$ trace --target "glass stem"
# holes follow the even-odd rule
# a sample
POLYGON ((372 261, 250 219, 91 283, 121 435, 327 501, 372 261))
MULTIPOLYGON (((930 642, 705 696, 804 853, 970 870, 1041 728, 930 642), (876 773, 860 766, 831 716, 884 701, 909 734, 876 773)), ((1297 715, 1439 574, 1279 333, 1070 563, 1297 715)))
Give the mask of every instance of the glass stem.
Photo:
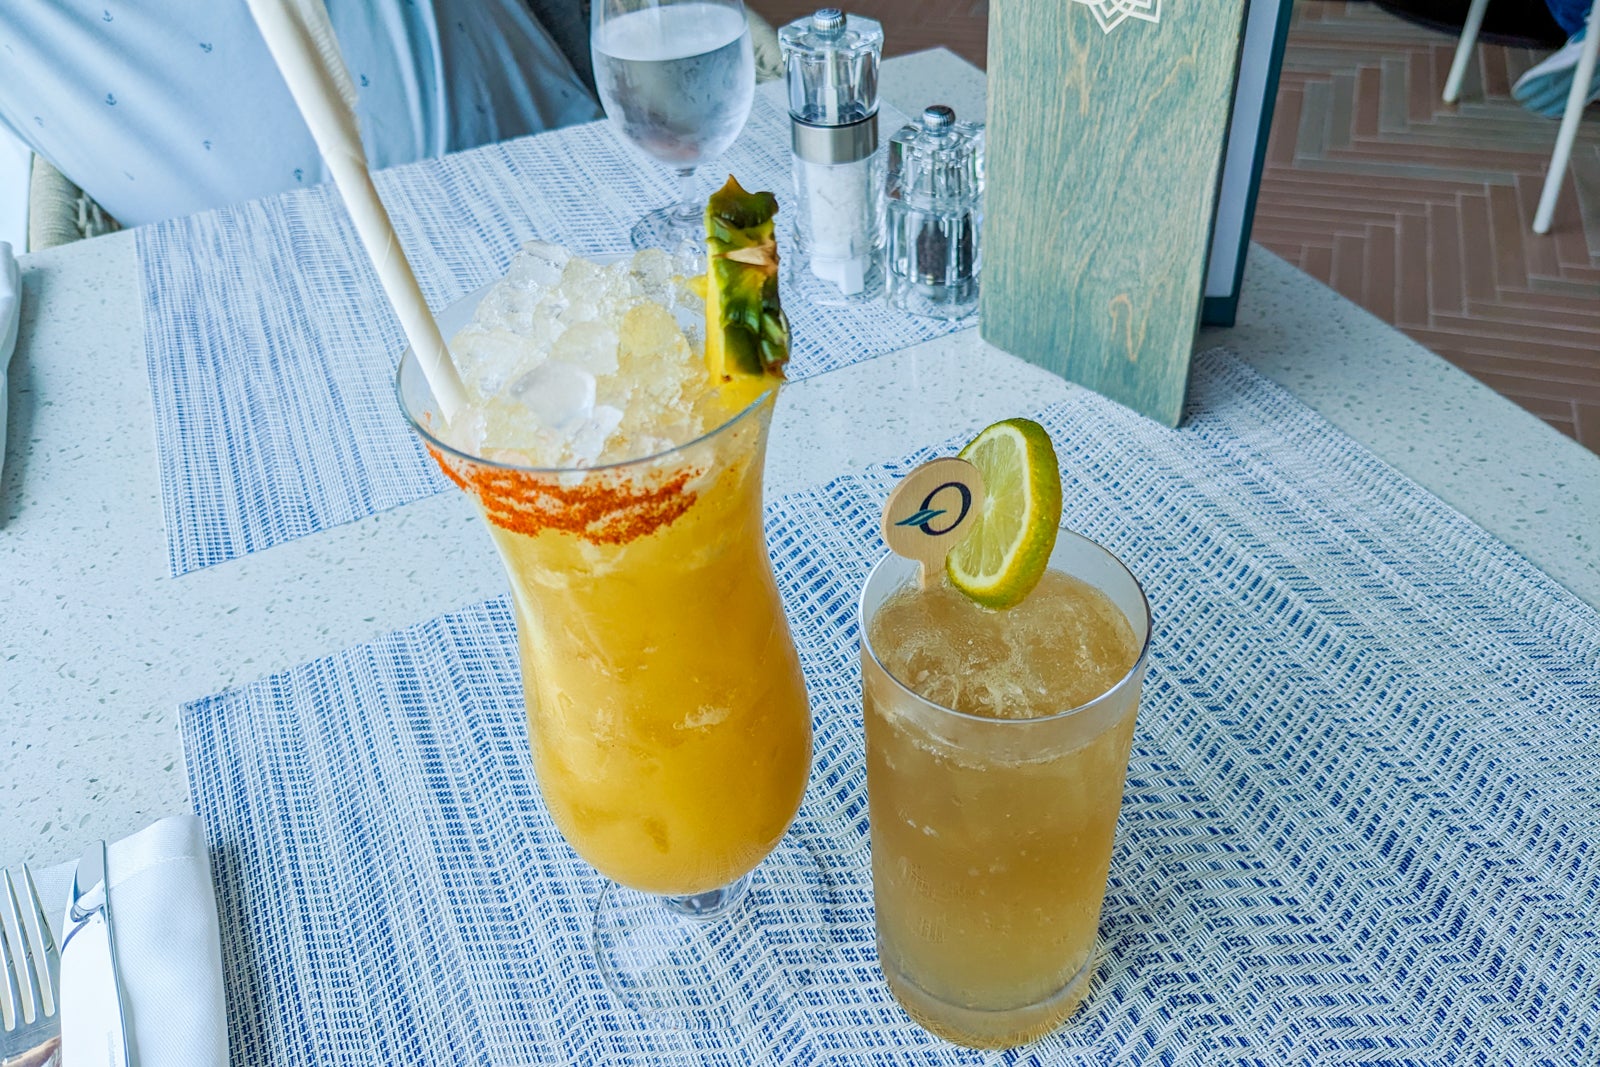
POLYGON ((698 219, 702 210, 698 205, 696 196, 695 167, 675 168, 678 184, 678 213, 684 217, 698 219))
POLYGON ((728 915, 738 907, 749 887, 750 876, 746 875, 724 887, 698 894, 683 896, 662 896, 658 898, 668 910, 682 917, 700 920, 716 919, 728 915))

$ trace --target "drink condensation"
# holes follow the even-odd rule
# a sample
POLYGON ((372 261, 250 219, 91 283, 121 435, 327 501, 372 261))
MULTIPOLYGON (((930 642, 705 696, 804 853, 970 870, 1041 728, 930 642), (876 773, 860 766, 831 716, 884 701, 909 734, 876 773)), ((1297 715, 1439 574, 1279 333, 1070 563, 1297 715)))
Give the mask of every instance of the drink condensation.
POLYGON ((722 154, 738 136, 747 117, 754 93, 754 58, 750 35, 743 15, 733 8, 707 3, 688 3, 627 13, 601 24, 593 44, 597 85, 607 114, 620 119, 626 136, 661 162, 677 168, 690 168, 722 154))

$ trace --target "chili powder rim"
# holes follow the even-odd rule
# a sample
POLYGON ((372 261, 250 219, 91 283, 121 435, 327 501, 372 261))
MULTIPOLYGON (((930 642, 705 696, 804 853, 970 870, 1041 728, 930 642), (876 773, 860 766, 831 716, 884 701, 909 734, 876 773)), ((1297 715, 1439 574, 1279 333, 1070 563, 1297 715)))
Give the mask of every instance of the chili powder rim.
POLYGON ((443 440, 420 420, 407 403, 402 380, 408 373, 406 369, 408 361, 414 363, 413 374, 422 375, 421 366, 415 363, 415 354, 408 348, 403 354, 396 371, 394 385, 397 402, 407 422, 426 444, 437 449, 446 456, 469 464, 512 472, 550 476, 598 474, 655 464, 706 443, 742 423, 775 399, 777 388, 775 384, 726 421, 687 442, 652 454, 586 467, 535 467, 503 462, 476 456, 443 440))

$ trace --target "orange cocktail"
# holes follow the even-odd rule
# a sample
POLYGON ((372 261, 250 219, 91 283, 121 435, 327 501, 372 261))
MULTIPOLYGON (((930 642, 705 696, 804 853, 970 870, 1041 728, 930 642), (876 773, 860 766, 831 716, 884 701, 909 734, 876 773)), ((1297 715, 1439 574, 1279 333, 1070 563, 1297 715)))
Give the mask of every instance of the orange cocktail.
POLYGON ((769 564, 762 529, 762 462, 772 394, 705 440, 654 462, 564 476, 498 472, 468 488, 505 485, 510 496, 480 489, 486 519, 511 581, 535 767, 545 803, 568 842, 603 875, 632 888, 665 895, 696 894, 722 887, 750 871, 775 847, 798 808, 809 770, 811 739, 809 708, 798 661, 769 564))
MULTIPOLYGON (((748 873, 776 846, 796 812, 809 774, 811 731, 807 694, 767 554, 762 523, 762 468, 775 391, 733 389, 710 379, 674 316, 671 297, 686 290, 660 253, 643 253, 626 263, 600 267, 541 246, 482 302, 502 317, 469 326, 452 345, 474 402, 446 427, 410 355, 402 365, 399 386, 403 408, 449 477, 476 500, 505 566, 514 602, 533 759, 546 807, 568 843, 603 875, 627 887, 676 899, 715 894, 748 873), (519 318, 542 342, 517 348, 506 337, 519 318)), ((715 910, 715 901, 700 900, 692 912, 715 910)))

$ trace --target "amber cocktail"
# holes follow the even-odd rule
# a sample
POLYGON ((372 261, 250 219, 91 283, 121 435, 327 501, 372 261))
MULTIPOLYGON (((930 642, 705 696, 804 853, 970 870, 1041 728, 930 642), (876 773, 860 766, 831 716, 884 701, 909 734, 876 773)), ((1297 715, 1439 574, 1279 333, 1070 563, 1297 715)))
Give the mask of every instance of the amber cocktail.
POLYGON ((1071 1015, 1087 991, 1151 629, 1148 608, 1137 581, 1112 554, 1084 538, 1062 530, 1043 579, 1023 603, 1000 613, 977 605, 947 585, 917 590, 911 562, 890 556, 875 568, 863 590, 860 614, 873 879, 880 964, 893 994, 918 1024, 956 1043, 981 1048, 1009 1047, 1040 1037, 1071 1015))

